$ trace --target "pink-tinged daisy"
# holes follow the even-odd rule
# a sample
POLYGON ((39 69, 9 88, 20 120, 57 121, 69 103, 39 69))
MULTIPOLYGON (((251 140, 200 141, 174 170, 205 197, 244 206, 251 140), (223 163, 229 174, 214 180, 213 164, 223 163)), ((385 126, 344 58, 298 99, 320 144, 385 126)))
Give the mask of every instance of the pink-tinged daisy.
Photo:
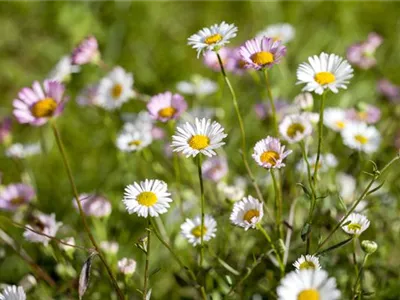
POLYGON ((62 112, 64 105, 63 96, 65 89, 64 85, 56 81, 45 80, 43 84, 44 90, 37 80, 33 83, 32 88, 25 88, 21 89, 18 95, 18 98, 13 100, 13 106, 14 108, 13 113, 19 123, 25 124, 26 123, 36 126, 40 126, 46 123, 49 119, 58 115, 62 112))
POLYGON ((205 178, 212 181, 217 182, 219 181, 227 174, 228 170, 228 164, 226 159, 223 155, 222 157, 215 156, 204 161, 202 165, 202 173, 204 177, 205 178))
MULTIPOLYGON (((52 237, 54 237, 62 223, 56 221, 54 213, 49 215, 39 212, 35 214, 33 224, 26 226, 29 228, 52 237)), ((23 235, 25 239, 31 242, 38 243, 43 243, 46 247, 51 239, 47 237, 36 233, 27 229, 26 229, 23 235)))
POLYGON ((10 141, 9 138, 11 134, 11 129, 12 121, 10 117, 7 117, 0 121, 0 144, 9 142, 10 141))
POLYGON ((282 58, 286 55, 286 47, 282 45, 282 41, 276 41, 272 38, 265 37, 261 39, 256 39, 248 40, 240 49, 240 54, 246 68, 252 68, 258 70, 265 68, 271 68, 275 64, 279 63, 282 58))
POLYGON ((395 103, 399 103, 400 101, 400 86, 394 84, 390 81, 386 79, 382 79, 378 81, 377 88, 379 93, 383 95, 390 100, 395 103))
POLYGON ((357 105, 357 108, 352 108, 346 111, 346 117, 350 120, 358 122, 364 122, 368 124, 374 124, 378 122, 380 120, 381 116, 381 112, 379 108, 375 106, 363 103, 357 105))
POLYGON ((363 69, 368 69, 376 65, 376 60, 374 56, 376 49, 382 44, 383 38, 376 33, 369 33, 367 40, 361 43, 357 43, 349 47, 347 51, 347 58, 351 64, 355 65, 363 69))
MULTIPOLYGON (((82 194, 78 196, 81 203, 82 208, 85 214, 89 216, 102 217, 110 215, 110 214, 112 210, 111 203, 104 197, 100 195, 92 194, 82 194)), ((78 209, 78 207, 75 198, 73 200, 73 204, 76 209, 78 209)))
POLYGON ((98 43, 95 37, 93 36, 89 36, 82 41, 81 41, 79 45, 74 49, 71 56, 72 64, 81 65, 89 63, 95 63, 100 57, 100 53, 98 49, 98 43))
POLYGON ((286 165, 282 161, 293 151, 291 150, 285 151, 285 146, 281 145, 280 140, 269 136, 268 137, 256 143, 254 148, 254 152, 252 156, 255 161, 261 166, 268 169, 274 168, 281 168, 286 165))
MULTIPOLYGON (((230 72, 234 70, 236 66, 236 61, 232 54, 233 49, 225 47, 221 48, 218 52, 225 70, 226 71, 230 72)), ((213 51, 206 51, 203 57, 203 61, 206 66, 212 70, 216 72, 220 72, 222 70, 221 69, 218 58, 215 52, 213 51)))
POLYGON ((0 193, 0 209, 8 210, 13 211, 19 207, 30 202, 35 197, 35 193, 34 189, 30 186, 22 183, 15 184, 11 184, 5 187, 0 193))
POLYGON ((183 96, 179 94, 173 94, 168 91, 167 92, 158 94, 152 97, 147 105, 147 108, 151 117, 162 122, 166 122, 173 119, 177 119, 187 108, 187 104, 183 96))

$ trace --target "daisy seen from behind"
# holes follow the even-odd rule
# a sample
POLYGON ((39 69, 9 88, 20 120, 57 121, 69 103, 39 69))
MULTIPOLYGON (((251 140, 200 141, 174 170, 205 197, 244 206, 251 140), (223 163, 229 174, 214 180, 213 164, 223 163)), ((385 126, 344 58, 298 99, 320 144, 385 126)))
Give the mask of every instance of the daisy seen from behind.
POLYGON ((203 241, 208 241, 215 237, 217 229, 217 224, 214 218, 209 215, 205 215, 204 220, 204 225, 202 230, 201 221, 201 216, 197 216, 192 219, 186 219, 184 223, 181 226, 181 233, 193 246, 200 245, 203 236, 203 241))
POLYGON ((231 223, 237 226, 244 228, 246 231, 251 228, 256 228, 256 226, 261 220, 264 214, 263 209, 263 204, 257 199, 251 196, 247 196, 249 197, 245 197, 240 201, 235 203, 231 214, 230 219, 231 223))
POLYGON ((255 161, 262 167, 269 169, 274 168, 281 168, 285 166, 283 160, 293 151, 289 150, 285 151, 285 146, 281 145, 279 139, 268 136, 268 137, 256 143, 254 147, 254 152, 252 156, 255 161))
POLYGON ((366 216, 356 213, 351 213, 342 223, 347 225, 342 225, 342 229, 347 233, 351 235, 359 235, 363 232, 369 227, 370 223, 366 216))
POLYGON ((350 148, 370 154, 371 153, 376 152, 380 145, 381 136, 378 130, 373 126, 368 126, 367 124, 358 122, 350 122, 346 127, 341 133, 344 144, 350 148))

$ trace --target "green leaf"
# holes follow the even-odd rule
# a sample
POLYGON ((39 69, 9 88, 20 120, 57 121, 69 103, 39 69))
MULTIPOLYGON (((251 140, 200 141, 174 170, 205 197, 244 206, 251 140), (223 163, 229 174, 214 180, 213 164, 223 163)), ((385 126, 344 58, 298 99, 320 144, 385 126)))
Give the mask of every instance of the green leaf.
POLYGON ((326 249, 316 253, 316 255, 321 255, 327 253, 343 246, 350 242, 352 239, 353 241, 353 237, 351 237, 347 239, 326 249))

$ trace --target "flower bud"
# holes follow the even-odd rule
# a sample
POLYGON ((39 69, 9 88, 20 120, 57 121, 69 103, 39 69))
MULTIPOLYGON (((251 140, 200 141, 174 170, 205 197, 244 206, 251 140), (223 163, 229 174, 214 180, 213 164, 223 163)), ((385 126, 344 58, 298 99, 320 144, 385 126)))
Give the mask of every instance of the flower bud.
POLYGON ((364 240, 361 242, 361 246, 364 252, 368 254, 372 254, 373 253, 377 250, 378 246, 378 244, 376 242, 368 240, 364 240))

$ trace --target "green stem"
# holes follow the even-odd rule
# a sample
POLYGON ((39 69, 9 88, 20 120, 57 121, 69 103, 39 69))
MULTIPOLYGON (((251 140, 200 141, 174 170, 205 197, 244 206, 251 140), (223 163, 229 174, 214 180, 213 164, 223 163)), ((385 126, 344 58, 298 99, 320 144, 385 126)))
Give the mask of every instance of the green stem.
POLYGON ((356 294, 361 293, 362 279, 362 274, 369 255, 367 252, 365 255, 359 271, 358 274, 354 287, 354 293, 356 294))
POLYGON ((204 207, 205 206, 204 201, 204 187, 202 173, 201 164, 202 166, 201 158, 201 154, 200 152, 197 158, 198 174, 200 184, 201 200, 201 227, 200 234, 201 232, 200 239, 201 243, 200 244, 200 262, 199 264, 201 268, 203 266, 204 252, 204 233, 203 235, 204 229, 204 220, 205 216, 204 207))
POLYGON ((146 300, 147 292, 148 288, 149 274, 149 268, 150 254, 151 244, 150 246, 151 238, 151 219, 149 216, 148 220, 147 229, 146 227, 147 233, 147 238, 146 257, 145 266, 144 279, 143 296, 143 300, 146 300))
POLYGON ((318 144, 316 161, 314 169, 313 178, 314 185, 315 185, 317 177, 319 162, 321 154, 322 143, 323 137, 323 125, 324 109, 324 105, 326 97, 326 93, 325 91, 322 95, 321 100, 319 114, 318 133, 318 144))
POLYGON ((357 278, 359 276, 359 272, 357 262, 356 249, 357 237, 356 237, 354 238, 353 239, 353 244, 352 242, 353 248, 352 254, 354 267, 355 269, 355 274, 357 278))
POLYGON ((275 210, 276 225, 276 229, 280 239, 284 238, 283 237, 282 222, 282 201, 280 185, 276 177, 273 169, 270 169, 270 171, 273 182, 275 193, 275 206, 276 212, 275 210))
POLYGON ((60 134, 57 128, 54 120, 51 121, 51 126, 62 158, 69 180, 78 208, 82 221, 85 230, 92 244, 98 253, 100 259, 106 268, 107 272, 120 300, 124 300, 124 296, 117 283, 116 279, 113 274, 110 267, 106 261, 102 253, 100 248, 94 238, 91 232, 87 222, 86 217, 82 208, 81 203, 79 199, 79 195, 73 178, 72 173, 67 157, 61 138, 60 134))
POLYGON ((276 110, 275 106, 274 101, 271 90, 269 77, 267 68, 264 68, 264 72, 266 85, 268 96, 270 103, 271 107, 272 117, 274 132, 274 134, 277 138, 278 134, 278 126, 277 121, 276 110))

